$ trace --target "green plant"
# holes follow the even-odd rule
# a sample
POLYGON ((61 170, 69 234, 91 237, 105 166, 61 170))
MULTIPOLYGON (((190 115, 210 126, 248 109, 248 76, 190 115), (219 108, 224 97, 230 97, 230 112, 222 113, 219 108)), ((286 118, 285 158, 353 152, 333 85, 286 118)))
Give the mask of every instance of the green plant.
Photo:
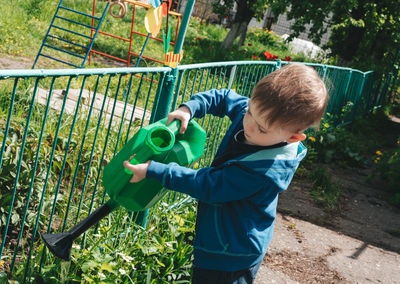
MULTIPOLYGON (((46 256, 47 260, 40 272, 35 272, 32 277, 33 281, 41 281, 47 283, 57 283, 61 278, 64 282, 73 283, 166 283, 190 283, 190 275, 192 243, 194 237, 195 217, 195 203, 189 203, 170 209, 167 203, 161 202, 152 212, 146 229, 134 224, 134 220, 129 217, 125 209, 119 209, 108 216, 107 220, 102 220, 96 234, 89 230, 86 236, 86 240, 83 246, 79 245, 79 238, 74 244, 70 263, 64 263, 50 255, 46 256)), ((34 258, 35 271, 37 270, 44 245, 40 245, 34 258)))
POLYGON ((383 151, 376 151, 376 155, 374 161, 376 165, 375 173, 379 174, 383 180, 385 180, 387 184, 386 191, 390 192, 389 202, 396 206, 400 207, 400 186, 399 188, 400 180, 400 136, 397 140, 397 147, 391 150, 383 151))
POLYGON ((327 166, 319 166, 312 169, 309 174, 310 178, 313 183, 313 187, 311 192, 311 196, 320 204, 327 210, 330 211, 337 209, 340 199, 342 195, 342 191, 338 185, 332 181, 332 177, 327 171, 327 166))
POLYGON ((306 131, 308 138, 305 143, 309 151, 304 163, 308 169, 313 162, 336 163, 342 166, 359 167, 365 167, 371 165, 371 157, 375 153, 377 145, 384 147, 390 146, 385 138, 385 131, 379 131, 380 129, 385 130, 388 126, 387 116, 384 109, 379 109, 370 114, 355 118, 351 124, 343 123, 352 112, 352 104, 348 103, 344 105, 340 116, 333 117, 330 113, 326 113, 318 129, 311 128, 306 131))
POLYGON ((288 48, 285 42, 282 37, 279 36, 275 33, 267 29, 257 28, 250 28, 248 32, 247 33, 247 40, 249 43, 253 42, 257 42, 263 45, 265 49, 269 49, 271 48, 278 49, 287 50, 288 48))
POLYGON ((4 284, 8 283, 7 276, 5 272, 1 271, 0 272, 0 284, 4 284))
POLYGON ((25 8, 26 13, 36 17, 40 15, 41 13, 41 11, 47 3, 48 2, 49 2, 48 0, 42 1, 44 0, 29 0, 24 3, 23 4, 24 10, 25 8))
POLYGON ((364 167, 368 165, 368 158, 363 154, 362 147, 363 145, 358 143, 358 138, 349 128, 341 127, 331 129, 329 122, 323 121, 319 130, 310 129, 308 133, 308 138, 305 142, 309 151, 308 157, 306 159, 306 163, 307 165, 316 161, 326 163, 330 163, 334 162, 346 166, 364 167))
MULTIPOLYGON (((11 216, 11 226, 16 227, 21 227, 21 216, 23 216, 25 203, 29 193, 27 189, 29 189, 34 161, 30 158, 36 155, 34 152, 37 146, 37 134, 32 131, 26 141, 26 145, 23 158, 22 158, 20 166, 18 170, 18 165, 20 157, 20 150, 19 139, 23 134, 24 129, 22 125, 12 123, 10 127, 9 133, 7 138, 5 151, 3 157, 2 165, 0 168, 0 210, 1 214, 0 223, 0 228, 5 227, 10 202, 12 198, 14 187, 16 186, 20 189, 16 195, 13 205, 14 209, 11 216), (19 174, 18 184, 15 185, 15 180, 18 172, 19 174)), ((35 179, 36 180, 35 189, 37 190, 44 184, 45 162, 46 157, 41 156, 36 170, 35 179)), ((28 220, 32 220, 36 215, 34 205, 30 205, 27 210, 27 216, 28 220)), ((38 195, 35 194, 31 196, 33 204, 38 202, 38 195)))

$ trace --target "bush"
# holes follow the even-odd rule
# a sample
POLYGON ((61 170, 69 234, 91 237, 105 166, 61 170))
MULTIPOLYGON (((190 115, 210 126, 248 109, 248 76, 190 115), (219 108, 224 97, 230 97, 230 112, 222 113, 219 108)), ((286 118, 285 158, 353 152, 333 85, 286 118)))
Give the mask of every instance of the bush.
POLYGON ((378 173, 382 179, 386 181, 387 185, 386 189, 390 194, 389 202, 396 206, 400 207, 400 145, 400 136, 397 141, 397 145, 396 149, 385 151, 386 152, 376 151, 375 161, 376 167, 375 173, 378 173))
POLYGON ((304 142, 309 150, 308 156, 306 160, 306 164, 315 162, 330 163, 337 163, 343 166, 364 167, 368 165, 368 159, 365 155, 364 145, 357 142, 362 138, 356 133, 352 131, 353 126, 333 128, 326 118, 321 124, 320 130, 311 130, 307 133, 309 138, 304 142))
POLYGON ((265 48, 277 48, 287 50, 287 45, 286 45, 284 40, 278 35, 273 32, 268 30, 268 29, 255 28, 251 28, 247 33, 247 41, 252 42, 258 42, 263 45, 264 45, 265 48))

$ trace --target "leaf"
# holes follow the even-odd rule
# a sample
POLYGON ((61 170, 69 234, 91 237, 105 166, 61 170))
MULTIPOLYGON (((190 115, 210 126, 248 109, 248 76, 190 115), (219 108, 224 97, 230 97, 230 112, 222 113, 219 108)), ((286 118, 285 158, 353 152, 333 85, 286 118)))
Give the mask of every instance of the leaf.
POLYGON ((333 150, 328 150, 327 152, 326 150, 325 157, 325 162, 327 163, 331 162, 335 153, 335 151, 333 150))
POLYGON ((92 260, 90 260, 82 264, 82 271, 86 273, 98 266, 98 263, 92 260))
POLYGON ((7 283, 7 276, 5 272, 1 271, 0 272, 0 283, 7 283))
POLYGON ((163 267, 165 267, 165 264, 159 261, 157 257, 154 258, 157 264, 163 267))
POLYGON ((146 284, 150 284, 151 278, 151 274, 150 267, 147 268, 147 269, 146 284))
POLYGON ((113 272, 113 268, 114 266, 108 263, 102 263, 100 269, 101 270, 105 270, 109 272, 113 272))
POLYGON ((155 254, 158 252, 158 248, 154 246, 148 246, 150 247, 145 247, 143 251, 146 255, 150 255, 155 254))
POLYGON ((178 215, 175 215, 175 219, 177 220, 179 226, 183 226, 184 224, 185 223, 183 218, 178 215))
POLYGON ((18 224, 18 223, 20 220, 20 218, 18 214, 12 214, 11 220, 13 224, 18 224))

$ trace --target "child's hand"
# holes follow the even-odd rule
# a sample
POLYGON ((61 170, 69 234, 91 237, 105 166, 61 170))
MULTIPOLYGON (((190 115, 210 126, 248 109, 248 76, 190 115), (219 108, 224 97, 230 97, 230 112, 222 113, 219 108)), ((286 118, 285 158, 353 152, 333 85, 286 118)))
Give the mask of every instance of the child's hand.
POLYGON ((191 117, 191 114, 189 108, 185 106, 182 106, 180 107, 174 111, 168 114, 168 118, 166 123, 166 127, 167 126, 172 122, 177 119, 181 121, 181 126, 179 132, 181 134, 183 134, 186 130, 191 117))
POLYGON ((131 183, 135 183, 139 182, 145 178, 146 178, 146 175, 148 167, 151 161, 150 160, 145 163, 139 164, 134 165, 130 164, 129 160, 123 162, 124 167, 131 171, 133 173, 133 177, 130 180, 131 183))

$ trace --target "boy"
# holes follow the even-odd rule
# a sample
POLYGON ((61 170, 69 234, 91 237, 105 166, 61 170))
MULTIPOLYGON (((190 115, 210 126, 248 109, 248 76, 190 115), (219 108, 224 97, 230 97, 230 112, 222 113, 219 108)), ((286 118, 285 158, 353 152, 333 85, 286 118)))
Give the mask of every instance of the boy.
POLYGON ((152 161, 132 166, 127 160, 123 165, 134 173, 131 182, 138 182, 145 178, 153 178, 159 180, 166 188, 191 195, 198 200, 192 283, 253 283, 257 272, 272 236, 278 198, 279 193, 287 188, 300 162, 306 154, 306 149, 301 142, 307 136, 303 133, 308 127, 319 123, 324 113, 327 102, 327 93, 324 83, 313 69, 302 64, 290 64, 268 75, 256 84, 250 99, 240 96, 232 90, 212 90, 196 94, 190 100, 168 115, 167 125, 176 119, 181 120, 181 134, 185 131, 190 119, 202 117, 207 113, 222 117, 226 115, 231 119, 232 123, 221 143, 211 166, 196 170, 182 167, 174 163, 164 164, 152 161))

